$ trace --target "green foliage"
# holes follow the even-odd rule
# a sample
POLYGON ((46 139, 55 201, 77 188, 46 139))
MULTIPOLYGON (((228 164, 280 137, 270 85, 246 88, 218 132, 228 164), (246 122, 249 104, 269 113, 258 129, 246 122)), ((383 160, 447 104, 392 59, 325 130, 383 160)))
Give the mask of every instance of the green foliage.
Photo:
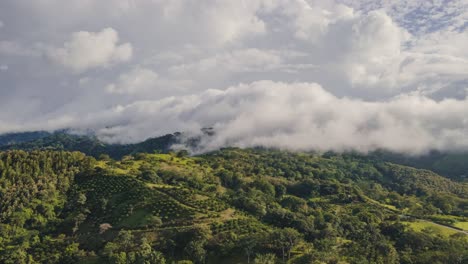
POLYGON ((276 262, 276 256, 273 254, 270 253, 266 254, 257 254, 254 261, 254 264, 275 264, 276 262))
POLYGON ((165 152, 169 151, 171 145, 177 142, 178 138, 178 134, 170 134, 156 138, 152 138, 140 143, 124 145, 111 144, 107 144, 99 140, 93 136, 87 136, 75 135, 60 131, 49 134, 45 133, 37 132, 37 134, 25 135, 20 135, 0 136, 0 150, 11 150, 15 149, 28 150, 41 150, 45 149, 54 150, 79 151, 96 158, 102 155, 107 155, 114 158, 121 158, 126 155, 140 153, 152 153, 156 150, 165 152))
POLYGON ((32 143, 33 148, 54 144, 54 149, 67 149, 80 148, 96 157, 100 156, 98 161, 81 153, 45 150, 0 152, 0 263, 272 263, 464 263, 468 258, 468 241, 466 233, 448 226, 464 228, 466 222, 468 201, 466 184, 444 178, 430 171, 416 169, 382 161, 371 156, 303 153, 298 153, 261 149, 226 149, 191 158, 186 152, 164 154, 134 153, 140 147, 146 152, 153 152, 140 145, 116 146, 102 145, 99 141, 54 133, 53 138, 43 137, 32 143))

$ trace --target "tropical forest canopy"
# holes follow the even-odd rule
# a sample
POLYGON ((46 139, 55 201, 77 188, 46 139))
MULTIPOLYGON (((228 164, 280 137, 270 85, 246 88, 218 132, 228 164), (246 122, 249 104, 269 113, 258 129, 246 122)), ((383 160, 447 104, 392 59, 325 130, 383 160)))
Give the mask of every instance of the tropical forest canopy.
POLYGON ((187 151, 170 151, 170 147, 177 139, 177 134, 130 145, 108 145, 92 137, 71 135, 64 133, 37 133, 25 137, 11 135, 1 138, 0 167, 0 263, 273 263, 468 263, 468 185, 460 173, 464 167, 454 168, 453 173, 438 175, 431 166, 442 166, 444 158, 451 165, 450 156, 434 153, 428 158, 406 158, 387 153, 360 154, 350 153, 302 153, 259 148, 255 149, 228 148, 191 157, 187 151), (407 165, 427 168, 421 170, 407 165))

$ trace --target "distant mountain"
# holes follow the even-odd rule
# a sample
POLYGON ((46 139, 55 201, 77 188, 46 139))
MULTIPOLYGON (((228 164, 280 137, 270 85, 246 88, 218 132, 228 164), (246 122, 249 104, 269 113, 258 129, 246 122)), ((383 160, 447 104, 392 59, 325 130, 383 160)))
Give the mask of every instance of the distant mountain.
POLYGON ((459 181, 468 181, 468 152, 452 153, 446 153, 435 151, 429 153, 429 154, 418 156, 411 156, 382 151, 371 154, 376 158, 382 160, 413 167, 421 169, 425 169, 433 171, 443 176, 459 181))
POLYGON ((171 146, 179 142, 180 133, 169 134, 161 137, 151 138, 139 143, 133 144, 108 144, 99 140, 97 137, 88 135, 77 135, 71 134, 62 131, 54 133, 36 132, 2 135, 0 139, 3 144, 0 144, 0 150, 10 150, 14 149, 23 150, 44 150, 42 149, 55 150, 79 151, 91 156, 96 157, 105 154, 115 159, 119 159, 124 156, 141 152, 149 153, 158 152, 168 152, 171 146))
POLYGON ((43 138, 51 135, 51 133, 43 131, 37 131, 33 132, 29 132, 13 133, 9 133, 1 135, 0 136, 0 146, 10 145, 15 144, 31 141, 43 138))
MULTIPOLYGON (((16 133, 12 133, 0 135, 0 150, 17 149, 27 150, 40 149, 45 149, 75 151, 79 151, 91 156, 97 157, 102 154, 106 154, 115 159, 119 159, 123 156, 140 152, 151 153, 156 151, 164 153, 169 151, 172 145, 181 143, 181 133, 168 134, 160 137, 150 138, 139 143, 131 144, 110 144, 100 141, 96 136, 90 135, 79 135, 71 134, 64 130, 51 133, 43 131, 16 133)), ((367 159, 370 158, 380 161, 396 163, 421 169, 425 169, 433 171, 445 177, 459 181, 468 181, 468 152, 454 153, 448 153, 433 151, 428 154, 419 156, 413 156, 385 151, 377 151, 366 155, 352 153, 351 155, 361 156, 367 159)), ((184 144, 189 145, 193 149, 197 149, 201 143, 201 137, 192 137, 194 138, 185 139, 184 144)), ((201 130, 205 136, 213 136, 216 132, 211 128, 205 128, 201 130)))

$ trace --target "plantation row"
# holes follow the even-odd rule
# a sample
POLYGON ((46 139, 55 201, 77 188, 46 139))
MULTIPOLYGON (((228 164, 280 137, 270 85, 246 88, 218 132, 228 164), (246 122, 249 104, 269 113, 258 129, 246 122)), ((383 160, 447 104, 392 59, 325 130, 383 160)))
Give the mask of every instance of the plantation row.
POLYGON ((141 209, 146 211, 150 214, 160 217, 164 222, 174 220, 193 219, 196 210, 183 205, 169 196, 156 190, 149 188, 142 183, 132 177, 120 176, 96 176, 80 185, 79 192, 85 192, 89 206, 101 216, 99 221, 105 221, 113 223, 118 223, 141 209))
POLYGON ((267 226, 263 225, 256 220, 248 218, 243 219, 234 219, 228 220, 224 222, 216 222, 211 224, 211 228, 213 235, 217 235, 223 233, 232 232, 239 236, 243 235, 254 234, 263 232, 267 232, 269 229, 267 226))
POLYGON ((170 188, 164 187, 156 187, 157 190, 162 192, 176 199, 182 203, 194 208, 204 213, 208 213, 209 211, 220 212, 227 209, 227 205, 224 203, 216 199, 212 199, 212 198, 201 194, 192 189, 188 189, 177 187, 170 188))

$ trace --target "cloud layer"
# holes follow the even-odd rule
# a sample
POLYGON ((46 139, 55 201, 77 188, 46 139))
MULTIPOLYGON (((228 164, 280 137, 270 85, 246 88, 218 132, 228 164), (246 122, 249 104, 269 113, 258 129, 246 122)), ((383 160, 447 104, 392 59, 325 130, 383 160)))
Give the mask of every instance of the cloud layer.
POLYGON ((204 139, 204 151, 230 145, 246 147, 260 145, 292 149, 345 150, 367 151, 382 148, 410 153, 421 153, 431 149, 448 150, 468 149, 468 84, 468 30, 464 22, 468 16, 468 5, 461 1, 446 1, 430 3, 426 1, 378 1, 252 0, 248 1, 210 0, 135 0, 69 1, 49 0, 45 1, 5 0, 0 6, 0 132, 69 128, 79 131, 94 130, 102 139, 114 142, 130 142, 177 131, 196 134, 204 127, 215 127, 216 136, 204 139), (20 21, 16 17, 28 18, 20 21))

